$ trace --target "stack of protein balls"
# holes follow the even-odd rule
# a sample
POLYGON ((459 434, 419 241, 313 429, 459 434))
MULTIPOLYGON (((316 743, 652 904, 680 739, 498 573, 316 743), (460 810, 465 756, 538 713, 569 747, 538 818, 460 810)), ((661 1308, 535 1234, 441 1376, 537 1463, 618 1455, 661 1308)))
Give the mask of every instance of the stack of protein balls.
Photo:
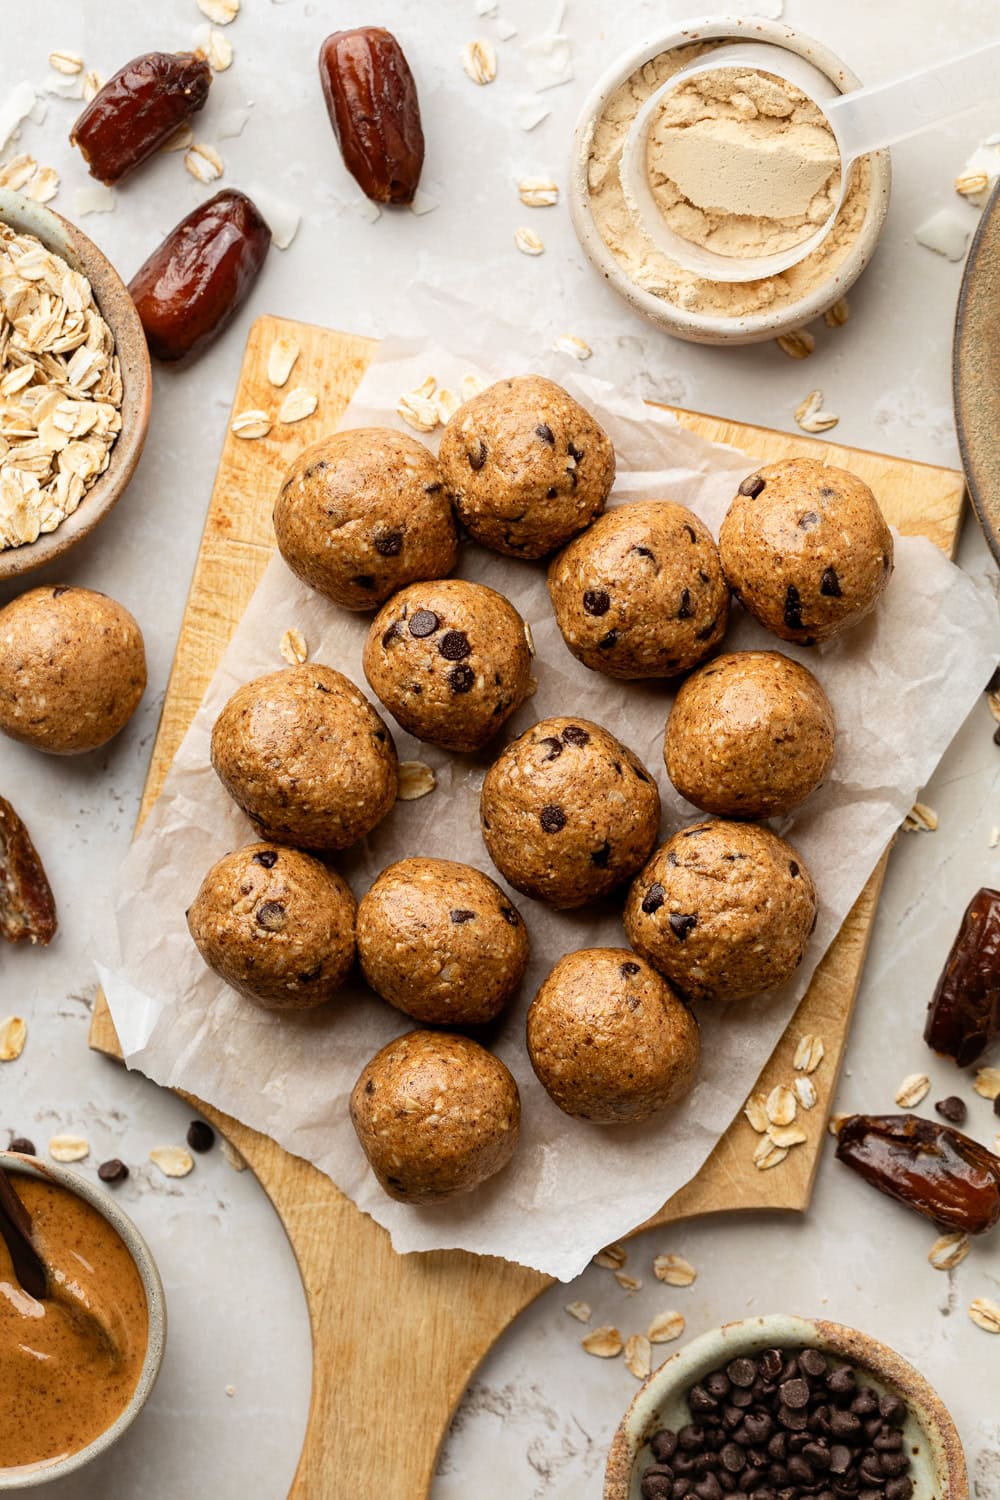
MULTIPOLYGON (((475 543, 527 563, 550 556, 548 591, 566 647, 591 669, 620 679, 684 679, 669 718, 664 751, 668 775, 683 796, 712 817, 681 829, 657 849, 661 802, 653 775, 610 729, 565 709, 503 746, 485 774, 481 796, 481 835, 493 864, 513 889, 558 909, 577 908, 621 890, 629 948, 577 950, 557 961, 528 1010, 527 1047, 538 1079, 564 1112, 597 1123, 637 1122, 683 1097, 697 1076, 700 1034, 688 1000, 738 1001, 783 983, 800 963, 816 918, 816 888, 799 854, 757 820, 787 814, 825 779, 834 754, 834 714, 814 675, 778 651, 713 655, 725 634, 731 593, 777 637, 807 645, 844 632, 873 608, 892 570, 892 538, 870 490, 852 475, 807 459, 767 466, 742 482, 716 543, 698 516, 666 498, 604 510, 616 475, 613 447, 594 417, 556 383, 532 376, 501 381, 465 402, 446 425, 438 458, 415 439, 387 429, 342 430, 303 453, 286 476, 273 513, 279 549, 292 572, 344 609, 374 612, 363 653, 364 675, 382 705, 406 732, 460 755, 488 747, 533 690, 531 633, 510 601, 488 587, 448 576, 457 561, 457 520, 475 543)), ((327 666, 302 664, 244 684, 220 713, 212 738, 212 762, 225 787, 255 825, 260 839, 214 865, 187 915, 204 960, 243 995, 280 1010, 330 1001, 357 957, 370 988, 421 1026, 387 1045, 365 1067, 352 1095, 352 1120, 379 1182, 397 1200, 425 1205, 473 1188, 507 1164, 516 1146, 521 1106, 508 1068, 463 1031, 495 1020, 526 974, 529 940, 524 919, 502 887, 472 866, 419 855, 385 868, 359 903, 326 860, 359 841, 393 809, 398 763, 389 727, 349 679, 327 666)))

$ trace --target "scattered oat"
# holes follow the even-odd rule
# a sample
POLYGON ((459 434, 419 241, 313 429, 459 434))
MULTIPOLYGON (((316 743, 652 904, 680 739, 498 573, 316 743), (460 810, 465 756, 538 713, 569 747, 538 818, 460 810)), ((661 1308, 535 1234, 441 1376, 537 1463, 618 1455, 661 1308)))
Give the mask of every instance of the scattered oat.
POLYGON ((73 1163, 84 1159, 89 1155, 90 1149, 89 1141, 84 1137, 66 1133, 53 1136, 48 1143, 49 1155, 58 1162, 65 1163, 73 1163))
POLYGON ((582 1346, 587 1353, 602 1358, 615 1358, 622 1352, 624 1346, 619 1330, 611 1325, 603 1325, 595 1329, 581 1340, 582 1346))
POLYGON ((958 1266, 966 1257, 971 1247, 971 1242, 968 1235, 957 1231, 941 1235, 933 1244, 927 1258, 930 1264, 937 1270, 948 1271, 958 1266))
POLYGON ((462 400, 464 402, 469 400, 486 389, 486 382, 473 372, 467 372, 462 378, 460 387, 462 400))
POLYGON ((550 179, 536 176, 529 176, 520 180, 517 186, 520 200, 525 206, 536 208, 557 205, 559 198, 559 189, 556 183, 550 179))
POLYGON ((854 1116, 848 1113, 836 1113, 831 1115, 827 1127, 829 1133, 835 1137, 839 1135, 842 1128, 845 1122, 854 1116))
POLYGON ((188 172, 201 183, 210 183, 223 175, 223 164, 221 158, 214 148, 204 143, 196 142, 185 152, 184 165, 188 172))
POLYGON ((768 1133, 775 1146, 784 1149, 790 1149, 800 1144, 805 1143, 808 1137, 805 1131, 797 1124, 783 1126, 770 1126, 768 1133))
POLYGON ((91 102, 103 87, 105 81, 101 74, 95 70, 88 70, 83 78, 82 87, 82 95, 85 102, 91 102))
POLYGON ((637 1380, 643 1380, 650 1374, 652 1357, 649 1337, 642 1334, 632 1334, 626 1339, 624 1364, 629 1371, 637 1380))
POLYGON ((824 313, 824 323, 831 328, 842 327, 849 320, 849 304, 846 297, 841 297, 824 313))
POLYGON ((172 153, 181 150, 187 150, 192 144, 194 139, 193 130, 189 122, 180 123, 159 148, 162 153, 172 153))
POLYGON ((653 1268, 657 1280, 676 1287, 686 1287, 692 1285, 697 1277, 697 1271, 686 1258, 677 1254, 661 1254, 654 1257, 653 1268))
POLYGON ((667 1310, 654 1317, 647 1330, 647 1336, 651 1343, 656 1344, 674 1341, 683 1334, 685 1327, 685 1317, 677 1311, 667 1310))
POLYGON ((614 1272, 614 1278, 622 1288, 628 1295, 632 1295, 640 1289, 642 1285, 641 1279, 637 1278, 622 1270, 618 1270, 614 1272))
POLYGON ((0 166, 0 186, 18 191, 35 175, 38 170, 37 161, 29 154, 23 153, 14 157, 8 162, 0 166))
POLYGON ((975 1092, 982 1097, 991 1100, 997 1099, 1000 1094, 1000 1068, 994 1067, 984 1067, 977 1070, 974 1085, 975 1092))
POLYGON ((990 1334, 1000 1334, 1000 1304, 990 1298, 982 1297, 973 1300, 968 1310, 970 1318, 979 1327, 990 1334))
POLYGON ((221 1148, 222 1156, 233 1170, 240 1172, 247 1170, 248 1163, 239 1151, 226 1137, 222 1137, 221 1148))
POLYGON ((478 85, 487 85, 495 79, 497 72, 497 60, 495 48, 489 40, 479 39, 466 44, 461 51, 461 64, 468 77, 478 85))
POLYGON ((299 345, 292 337, 280 336, 274 339, 269 350, 267 366, 267 378, 273 386, 280 388, 285 385, 300 353, 299 345))
POLYGON ((433 400, 438 413, 439 420, 442 424, 446 424, 458 409, 462 403, 461 397, 448 388, 441 388, 435 394, 433 400))
POLYGON ((790 1125, 794 1121, 797 1111, 797 1102, 794 1092, 785 1085, 776 1085, 767 1096, 765 1110, 769 1124, 780 1126, 790 1125))
POLYGON ((564 334, 555 339, 552 346, 553 351, 565 354, 582 361, 589 359, 593 352, 590 346, 583 340, 575 336, 564 334))
POLYGON ((89 183, 75 190, 73 198, 74 213, 76 217, 82 217, 94 213, 104 213, 113 211, 116 205, 116 196, 113 188, 99 183, 89 183))
POLYGON ((914 233, 917 243, 952 261, 963 259, 970 232, 968 227, 951 209, 942 209, 918 226, 914 233))
POLYGON ((817 1089, 811 1077, 803 1075, 796 1078, 793 1085, 799 1104, 808 1111, 815 1107, 818 1099, 817 1089))
POLYGON ((41 203, 47 203, 55 197, 59 189, 60 179, 58 172, 53 167, 41 167, 22 190, 25 195, 41 203))
POLYGON ((989 177, 986 171, 974 171, 970 172, 964 172, 957 176, 954 183, 955 190, 959 195, 975 200, 981 199, 988 190, 989 186, 989 177))
POLYGON ((228 70, 233 60, 233 46, 227 36, 209 25, 202 25, 197 28, 194 35, 194 42, 197 53, 207 61, 213 73, 218 73, 228 70))
POLYGON ((15 1060, 20 1057, 25 1045, 27 1033, 26 1023, 21 1017, 11 1016, 0 1022, 0 1062, 7 1062, 15 1060))
POLYGON ((939 820, 935 811, 928 805, 916 802, 904 819, 902 827, 906 831, 917 831, 932 832, 938 830, 939 820))
POLYGON ((795 410, 794 415, 797 424, 807 433, 819 433, 830 429, 836 425, 839 419, 836 415, 823 409, 823 393, 819 388, 810 392, 795 410))
POLYGON ((417 431, 426 432, 432 431, 439 425, 440 417, 437 406, 433 399, 436 388, 436 380, 429 375, 420 385, 402 396, 396 406, 396 412, 405 422, 417 431))
POLYGON ((803 1034, 799 1039, 793 1059, 793 1066, 796 1071, 811 1074, 817 1070, 822 1062, 825 1055, 825 1048, 822 1038, 813 1034, 803 1034))
POLYGON ((514 238, 517 249, 523 254, 534 257, 544 253, 545 247, 543 242, 538 235, 525 226, 520 226, 515 231, 514 238))
POLYGON ((763 1137, 759 1143, 753 1155, 753 1162, 759 1170, 768 1170, 781 1164, 788 1157, 788 1148, 777 1146, 769 1135, 763 1137))
POLYGON ((586 1301, 578 1300, 566 1305, 565 1312, 578 1321, 585 1324, 589 1322, 591 1315, 591 1307, 586 1301))
POLYGON ((530 657, 534 658, 536 653, 532 630, 529 622, 523 620, 523 630, 530 657))
POLYGON ((208 20, 218 25, 228 25, 235 19, 240 10, 240 0, 196 0, 197 7, 208 20))
POLYGON ((904 1077, 895 1094, 895 1102, 900 1108, 908 1109, 916 1107, 926 1096, 930 1089, 930 1080, 926 1074, 914 1073, 904 1077))
POLYGON ((623 1267, 627 1259, 627 1253, 620 1243, 616 1242, 598 1251, 593 1257, 592 1263, 601 1268, 614 1271, 623 1267))
POLYGON ((235 1386, 230 1384, 225 1387, 225 1393, 227 1397, 231 1397, 235 1396, 235 1386))
POLYGON ((436 775, 432 767, 420 761, 407 761, 399 763, 397 798, 404 801, 417 800, 433 791, 436 786, 436 775))
POLYGON ((766 1109, 766 1097, 762 1091, 758 1091, 748 1097, 743 1112, 753 1130, 760 1134, 766 1133, 769 1125, 766 1109))
POLYGON ((283 659, 291 665, 302 665, 308 660, 308 649, 306 641, 301 632, 295 628, 290 628, 284 632, 279 645, 279 652, 283 659))
POLYGON ((58 49, 51 52, 48 56, 49 66, 55 71, 61 74, 70 76, 79 74, 83 67, 83 60, 80 55, 67 49, 58 49))
POLYGON ((269 415, 260 409, 247 409, 235 416, 230 425, 230 431, 236 436, 243 439, 257 439, 265 437, 270 432, 272 424, 269 415))
POLYGON ((149 1154, 149 1160, 166 1176, 172 1178, 186 1177, 194 1168, 194 1158, 185 1148, 173 1146, 154 1147, 149 1154))
POLYGON ((318 403, 317 395, 305 387, 300 386, 292 389, 283 399, 278 415, 280 421, 288 425, 310 417, 316 411, 318 403))
POLYGON ((796 359, 804 359, 813 353, 815 349, 815 337, 805 329, 799 329, 777 337, 776 342, 783 352, 790 357, 796 359))

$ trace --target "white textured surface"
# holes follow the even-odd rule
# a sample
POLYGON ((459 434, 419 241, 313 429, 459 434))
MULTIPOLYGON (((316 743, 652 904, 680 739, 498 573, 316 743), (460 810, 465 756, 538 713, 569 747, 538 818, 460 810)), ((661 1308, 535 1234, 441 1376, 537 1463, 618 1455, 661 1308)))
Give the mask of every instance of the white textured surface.
MULTIPOLYGON (((817 329, 817 352, 803 365, 771 346, 726 352, 675 344, 645 325, 596 280, 575 245, 564 207, 536 212, 546 255, 518 256, 512 230, 526 219, 512 182, 529 172, 563 178, 568 133, 582 95, 611 56, 699 5, 624 0, 611 12, 600 0, 571 0, 563 28, 573 44, 575 80, 540 96, 551 115, 527 135, 516 120, 518 102, 533 97, 516 49, 548 20, 530 0, 503 0, 499 12, 519 33, 500 46, 497 82, 477 89, 457 65, 461 45, 495 26, 468 0, 387 0, 376 17, 400 35, 421 87, 429 154, 423 187, 442 203, 434 214, 363 217, 336 155, 315 81, 314 56, 323 34, 358 17, 316 0, 248 0, 228 35, 237 53, 196 133, 215 145, 213 120, 254 101, 243 134, 220 142, 228 184, 258 183, 301 206, 304 222, 290 250, 273 255, 250 305, 223 341, 188 373, 159 372, 149 448, 127 499, 58 576, 111 591, 139 615, 150 651, 151 687, 137 720, 110 750, 76 762, 46 762, 6 743, 0 749, 0 786, 30 822, 57 886, 63 932, 51 952, 0 954, 0 1014, 15 1009, 30 1020, 26 1053, 0 1072, 0 1125, 44 1140, 59 1127, 90 1134, 96 1162, 113 1153, 140 1164, 151 1146, 181 1140, 190 1112, 179 1102, 85 1051, 87 1011, 94 987, 83 955, 97 899, 128 842, 247 327, 253 314, 266 310, 375 334, 405 325, 410 280, 440 280, 480 302, 486 319, 501 287, 504 312, 534 329, 542 346, 569 332, 593 345, 593 374, 640 381, 649 395, 793 430, 792 408, 817 384, 840 417, 837 439, 930 461, 955 462, 949 379, 951 323, 961 269, 915 244, 912 232, 935 208, 952 207, 975 225, 975 211, 954 199, 950 184, 972 147, 1000 124, 989 108, 894 150, 897 188, 881 253, 851 296, 851 320, 840 330, 817 329)), ((982 1245, 949 1277, 925 1264, 933 1230, 867 1190, 826 1159, 811 1213, 803 1222, 738 1219, 705 1222, 635 1242, 629 1264, 647 1283, 632 1300, 598 1270, 544 1297, 501 1342, 480 1371, 445 1450, 432 1500, 598 1498, 606 1442, 635 1385, 621 1363, 588 1359, 563 1303, 585 1296, 596 1317, 632 1331, 663 1306, 681 1307, 693 1333, 751 1308, 828 1314, 881 1335, 919 1363, 953 1406, 969 1451, 979 1500, 1000 1496, 1000 1449, 995 1394, 1000 1344, 970 1324, 963 1310, 974 1295, 998 1295, 996 1246, 982 1245), (682 1249, 700 1270, 694 1288, 676 1292, 653 1281, 649 1262, 658 1249, 682 1249)), ((307 1404, 309 1345, 301 1294, 281 1229, 249 1173, 237 1177, 216 1152, 181 1183, 137 1173, 124 1195, 161 1261, 173 1322, 165 1376, 144 1419, 106 1463, 47 1493, 72 1500, 189 1495, 280 1500, 293 1474, 307 1404)), ((928 1065, 919 1034, 925 1000, 967 898, 978 885, 1000 880, 1000 852, 987 848, 991 825, 1000 824, 999 757, 985 705, 965 727, 924 798, 941 814, 940 832, 903 839, 890 869, 838 1104, 888 1110, 901 1076, 928 1065)), ((142 49, 185 47, 200 16, 192 0, 134 6, 126 0, 37 0, 6 17, 2 93, 26 76, 41 82, 53 47, 70 47, 105 74, 142 49)), ((869 82, 994 37, 1000 26, 992 0, 910 0, 902 27, 898 7, 787 0, 784 19, 822 36, 869 82)), ((171 224, 211 190, 194 184, 176 156, 160 158, 119 191, 115 211, 88 219, 89 230, 128 277, 171 224)), ((78 105, 52 98, 43 124, 23 127, 21 146, 64 174, 55 208, 72 213, 72 192, 87 180, 64 138, 78 105)), ((964 1088, 978 1135, 991 1138, 989 1107, 964 1088)), ((931 1061, 935 1098, 957 1087, 951 1067, 931 1061)), ((985 552, 971 524, 960 556, 973 563, 985 552)))

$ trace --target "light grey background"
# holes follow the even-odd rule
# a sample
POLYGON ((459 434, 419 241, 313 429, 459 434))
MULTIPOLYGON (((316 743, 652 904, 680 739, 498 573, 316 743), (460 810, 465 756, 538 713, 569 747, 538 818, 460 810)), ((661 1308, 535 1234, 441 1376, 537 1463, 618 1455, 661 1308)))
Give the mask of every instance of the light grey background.
MULTIPOLYGON (((933 462, 956 463, 949 390, 950 331, 961 270, 914 243, 913 230, 936 208, 952 205, 974 227, 976 216, 950 188, 971 146, 1000 126, 1000 102, 894 151, 895 193, 879 257, 850 297, 851 319, 842 330, 817 329, 817 353, 799 364, 772 345, 725 352, 673 343, 628 311, 595 277, 576 246, 564 207, 534 212, 519 205, 513 183, 524 173, 548 173, 565 184, 568 135, 583 95, 614 54, 665 29, 688 8, 661 0, 570 0, 566 23, 574 48, 575 81, 542 96, 553 115, 529 135, 516 125, 515 102, 531 95, 516 46, 547 22, 550 5, 500 0, 519 37, 498 45, 501 69, 494 85, 477 89, 458 67, 460 46, 495 29, 470 0, 385 0, 376 14, 335 2, 247 0, 227 34, 237 50, 233 68, 218 79, 196 133, 211 144, 218 116, 253 101, 244 135, 219 142, 228 184, 265 187, 299 206, 304 223, 290 251, 273 254, 249 305, 220 344, 186 373, 158 372, 151 435, 138 477, 116 512, 57 575, 113 593, 139 616, 149 649, 150 691, 131 726, 108 751, 71 761, 48 761, 6 742, 0 749, 0 788, 23 813, 47 862, 60 905, 61 933, 52 950, 0 954, 0 1011, 28 1018, 29 1045, 18 1063, 0 1068, 0 1127, 44 1141, 61 1127, 90 1136, 90 1169, 113 1153, 137 1166, 121 1197, 150 1239, 165 1277, 173 1323, 165 1373, 147 1414, 111 1457, 49 1493, 66 1497, 282 1497, 294 1471, 309 1396, 309 1334, 295 1265, 280 1227, 251 1174, 237 1175, 216 1151, 186 1181, 170 1183, 142 1164, 151 1146, 181 1140, 191 1114, 183 1104, 85 1049, 94 985, 86 950, 95 912, 130 837, 247 328, 264 310, 371 334, 407 327, 409 284, 432 280, 534 329, 541 348, 566 331, 593 345, 592 373, 625 381, 641 371, 649 396, 787 429, 798 401, 817 384, 840 419, 836 439, 933 462), (441 204, 426 217, 396 214, 366 223, 336 153, 318 91, 314 53, 329 30, 363 21, 382 21, 399 35, 419 81, 428 146, 424 186, 441 204), (530 260, 513 249, 513 229, 524 222, 543 236, 547 254, 530 260)), ((931 1227, 865 1190, 827 1156, 808 1218, 710 1220, 632 1242, 628 1265, 646 1284, 632 1300, 599 1270, 544 1296, 500 1343, 479 1371, 444 1450, 432 1500, 597 1498, 607 1440, 636 1385, 621 1363, 588 1359, 564 1302, 585 1297, 599 1321, 638 1331, 665 1305, 682 1309, 693 1333, 748 1311, 790 1310, 839 1318, 885 1338, 918 1363, 952 1405, 969 1452, 978 1500, 1000 1495, 1000 1435, 995 1397, 1000 1347, 966 1318, 972 1296, 1000 1294, 996 1245, 981 1244, 951 1277, 927 1266, 931 1227), (675 1292, 652 1280, 651 1256, 668 1248, 684 1252, 700 1271, 693 1289, 675 1292)), ((937 834, 900 840, 883 896, 838 1107, 888 1109, 902 1074, 930 1066, 937 1098, 959 1086, 949 1065, 929 1060, 919 1036, 925 1002, 967 898, 1000 875, 1000 851, 989 850, 1000 761, 985 703, 970 719, 925 795, 942 819, 937 834)), ((192 0, 35 0, 6 10, 0 96, 25 77, 41 83, 52 47, 74 48, 105 76, 138 51, 185 47, 202 18, 192 0)), ((823 39, 869 82, 996 37, 1000 19, 991 0, 786 1, 784 19, 823 39)), ((213 189, 194 184, 176 156, 158 159, 119 192, 116 211, 84 223, 127 278, 173 223, 213 189)), ((20 147, 64 173, 56 208, 73 217, 73 191, 88 179, 65 140, 77 106, 53 99, 43 124, 25 126, 20 147)), ((975 1134, 992 1140, 990 1109, 965 1086, 975 1134)), ((962 539, 961 560, 980 563, 985 551, 973 522, 962 539)))

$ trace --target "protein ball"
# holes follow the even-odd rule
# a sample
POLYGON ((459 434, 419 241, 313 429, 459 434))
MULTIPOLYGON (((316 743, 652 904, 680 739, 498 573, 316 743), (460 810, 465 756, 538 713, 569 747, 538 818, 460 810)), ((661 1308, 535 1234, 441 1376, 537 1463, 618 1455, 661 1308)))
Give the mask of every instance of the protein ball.
POLYGON ((683 1097, 694 1084, 700 1056, 699 1024, 673 989, 653 968, 629 950, 600 948, 575 951, 560 959, 541 986, 530 1007, 527 1019, 527 1045, 533 1069, 553 1101, 567 1114, 603 1124, 639 1122, 683 1097))
POLYGON ((617 678, 671 677, 702 662, 725 633, 730 596, 712 535, 693 512, 668 500, 624 504, 602 515, 549 565, 548 587, 559 628, 571 653, 590 668, 617 678))
POLYGON ((520 1102, 516 1082, 502 1061, 466 1037, 443 1032, 413 1031, 384 1046, 363 1069, 351 1095, 351 1119, 363 1150, 380 1185, 392 1199, 417 1205, 431 1205, 472 1190, 507 1166, 516 1148, 520 1124, 520 1102))
POLYGON ((481 796, 481 827, 487 850, 500 871, 516 889, 559 908, 572 908, 603 896, 637 872, 655 844, 660 820, 660 800, 656 784, 634 753, 603 728, 585 719, 555 717, 539 721, 504 750, 485 775, 481 796))
POLYGON ((721 528, 719 545, 723 570, 734 593, 744 607, 778 637, 805 645, 828 640, 855 625, 873 609, 889 580, 893 564, 892 535, 869 487, 853 474, 813 459, 789 459, 760 469, 743 481, 721 528))
POLYGON ((102 746, 120 732, 136 710, 148 681, 142 631, 131 614, 113 599, 89 589, 61 585, 36 588, 12 600, 0 613, 0 730, 16 740, 51 754, 82 754, 102 746))
POLYGON ((399 589, 418 580, 444 577, 453 569, 458 545, 450 500, 437 460, 428 449, 411 437, 382 427, 335 432, 299 455, 286 475, 274 508, 275 537, 284 560, 297 577, 344 608, 357 611, 374 610, 399 589))
POLYGON ((825 779, 834 755, 835 729, 833 710, 822 688, 811 671, 778 652, 749 651, 720 655, 687 678, 678 692, 666 728, 664 758, 669 777, 682 796, 704 811, 736 818, 768 818, 792 811, 825 779))
POLYGON ((791 976, 801 961, 815 923, 817 904, 814 883, 800 856, 790 845, 761 825, 714 820, 682 829, 658 849, 629 890, 623 917, 627 937, 634 948, 689 999, 741 1000, 775 987, 791 976))
POLYGON ((256 679, 238 689, 223 708, 212 731, 211 761, 225 788, 266 839, 308 849, 333 851, 345 849, 365 836, 392 809, 397 793, 397 756, 390 732, 364 695, 345 676, 325 665, 311 664, 288 668, 256 679))
POLYGON ((360 901, 357 923, 358 953, 365 977, 375 992, 404 1013, 426 1024, 475 1025, 493 1020, 504 1008, 523 978, 529 956, 528 930, 507 896, 493 880, 468 865, 440 859, 408 858, 387 867, 360 901))
POLYGON ((475 751, 492 739, 531 691, 531 653, 524 621, 507 599, 484 585, 454 579, 415 584, 393 596, 373 620, 363 651, 364 672, 374 692, 405 730, 420 739, 457 751, 475 751))
POLYGON ((207 965, 236 991, 274 1010, 309 1009, 330 1000, 346 979, 355 953, 355 899, 343 879, 318 860, 298 850, 256 842, 225 856, 210 869, 186 915, 191 935, 207 965))
POLYGON ((549 554, 590 523, 603 509, 615 478, 615 456, 610 440, 591 414, 558 385, 537 375, 499 381, 463 404, 447 422, 438 453, 446 483, 452 490, 460 519, 471 536, 487 548, 515 557, 534 560, 549 554))

